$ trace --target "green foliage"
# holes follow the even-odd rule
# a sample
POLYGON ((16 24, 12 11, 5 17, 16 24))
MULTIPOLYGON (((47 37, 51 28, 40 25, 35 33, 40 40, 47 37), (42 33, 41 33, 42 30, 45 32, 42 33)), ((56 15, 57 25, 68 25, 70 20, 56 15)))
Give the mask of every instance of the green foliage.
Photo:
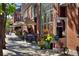
POLYGON ((6 28, 7 30, 10 26, 10 20, 7 20, 7 16, 10 15, 11 15, 15 12, 16 8, 16 5, 13 3, 8 3, 4 4, 7 6, 2 5, 2 3, 0 3, 0 13, 2 16, 2 13, 6 12, 5 24, 4 22, 5 26, 6 24, 6 28), (3 11, 2 7, 5 7, 5 11, 3 11))
POLYGON ((16 8, 15 4, 11 3, 7 4, 7 5, 6 9, 8 10, 6 10, 8 15, 11 15, 15 12, 16 8))
POLYGON ((9 18, 6 22, 6 29, 9 29, 11 25, 9 24, 11 24, 11 20, 9 18))
POLYGON ((2 4, 0 4, 0 14, 3 13, 2 6, 2 4))
MULTIPOLYGON (((16 8, 16 5, 13 3, 6 3, 6 11, 7 15, 11 15, 15 12, 16 8)), ((2 9, 2 4, 0 4, 0 14, 4 12, 2 9)))
POLYGON ((54 35, 52 35, 48 34, 48 35, 43 37, 43 38, 45 41, 49 41, 54 40, 54 35))

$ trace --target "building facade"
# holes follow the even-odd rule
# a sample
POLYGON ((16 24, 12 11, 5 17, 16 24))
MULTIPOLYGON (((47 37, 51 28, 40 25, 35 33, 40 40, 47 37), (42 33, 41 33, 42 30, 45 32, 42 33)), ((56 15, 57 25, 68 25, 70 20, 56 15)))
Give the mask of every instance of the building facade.
MULTIPOLYGON (((38 39, 39 35, 40 25, 39 27, 40 22, 39 24, 40 18, 40 13, 39 15, 40 11, 40 4, 30 4, 26 3, 28 4, 22 4, 21 9, 22 9, 21 14, 21 15, 23 19, 23 21, 29 21, 28 20, 28 19, 33 21, 37 24, 36 25, 32 24, 33 30, 37 37, 38 39)), ((25 23, 26 23, 27 22, 25 22, 25 23)))
POLYGON ((78 41, 79 42, 78 38, 79 39, 78 35, 79 29, 78 25, 79 27, 79 12, 78 14, 79 10, 78 4, 69 4, 66 6, 67 14, 66 12, 67 16, 66 15, 67 19, 66 18, 67 22, 66 25, 67 23, 67 44, 68 48, 73 49, 75 49, 76 51, 76 49, 79 45, 78 41))
POLYGON ((43 3, 41 4, 26 4, 26 5, 24 8, 21 8, 27 10, 26 11, 26 14, 25 12, 21 12, 26 15, 22 15, 25 17, 26 16, 32 18, 33 16, 33 19, 37 19, 35 21, 37 24, 34 28, 39 35, 44 35, 44 33, 45 35, 44 30, 47 30, 50 34, 54 35, 53 34, 55 35, 58 34, 61 40, 65 42, 64 43, 68 48, 72 50, 76 50, 76 46, 77 48, 79 45, 78 41, 79 43, 79 35, 78 37, 79 31, 79 26, 78 28, 79 24, 79 8, 78 4, 71 3, 69 4, 57 4, 53 3, 55 4, 43 3), (30 5, 30 7, 28 7, 25 9, 25 8, 26 6, 30 5))
MULTIPOLYGON (((56 34, 60 34, 59 35, 62 41, 63 39, 65 44, 69 49, 73 50, 76 50, 77 47, 79 47, 79 42, 78 44, 79 40, 78 41, 79 37, 78 35, 79 31, 79 4, 71 3, 69 4, 58 4, 58 9, 57 13, 58 13, 56 18, 54 18, 56 21, 56 26, 55 24, 56 28, 56 34)), ((57 8, 53 9, 56 10, 56 9, 57 8)))

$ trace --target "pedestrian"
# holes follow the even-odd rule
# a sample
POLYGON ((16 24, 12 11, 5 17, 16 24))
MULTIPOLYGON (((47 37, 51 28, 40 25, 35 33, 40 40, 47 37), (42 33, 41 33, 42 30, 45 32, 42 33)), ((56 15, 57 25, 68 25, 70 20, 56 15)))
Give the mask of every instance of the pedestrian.
POLYGON ((11 31, 9 31, 9 35, 11 35, 11 31))
POLYGON ((28 26, 27 27, 28 31, 27 38, 29 41, 30 42, 34 41, 35 39, 35 35, 33 29, 31 25, 30 25, 28 26))
POLYGON ((23 32, 23 40, 26 40, 27 31, 25 29, 23 32))
POLYGON ((59 35, 55 35, 55 37, 54 37, 56 41, 59 41, 59 35))

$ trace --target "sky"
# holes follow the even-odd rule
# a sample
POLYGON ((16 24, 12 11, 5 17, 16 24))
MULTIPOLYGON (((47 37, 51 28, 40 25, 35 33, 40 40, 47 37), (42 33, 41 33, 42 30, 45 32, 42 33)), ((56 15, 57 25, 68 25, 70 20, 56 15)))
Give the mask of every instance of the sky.
POLYGON ((16 3, 16 11, 21 11, 21 3, 16 3))
POLYGON ((16 3, 16 9, 20 8, 21 4, 22 3, 16 3))

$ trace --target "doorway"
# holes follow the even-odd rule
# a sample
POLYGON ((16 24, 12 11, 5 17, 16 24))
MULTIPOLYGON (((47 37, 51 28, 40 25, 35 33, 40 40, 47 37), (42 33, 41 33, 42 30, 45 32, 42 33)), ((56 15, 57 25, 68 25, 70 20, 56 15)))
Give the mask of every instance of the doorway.
POLYGON ((57 21, 57 34, 59 37, 60 38, 65 37, 65 30, 66 28, 65 23, 66 25, 65 19, 60 19, 58 20, 57 21))
POLYGON ((67 14, 67 6, 61 5, 60 4, 60 9, 59 7, 60 11, 59 16, 57 20, 57 35, 61 38, 66 36, 66 24, 67 18, 66 20, 67 14))

